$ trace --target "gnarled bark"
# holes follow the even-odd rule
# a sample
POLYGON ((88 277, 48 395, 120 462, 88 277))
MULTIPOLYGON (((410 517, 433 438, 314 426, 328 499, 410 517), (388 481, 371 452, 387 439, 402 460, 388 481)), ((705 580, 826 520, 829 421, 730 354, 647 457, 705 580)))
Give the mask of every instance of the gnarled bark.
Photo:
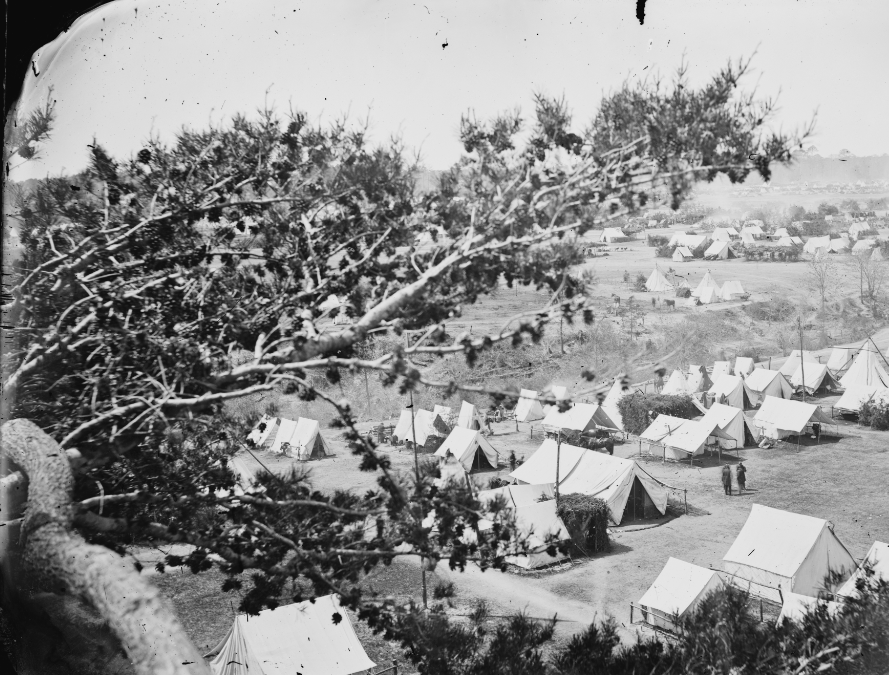
POLYGON ((42 590, 73 595, 95 608, 106 621, 126 652, 138 673, 146 675, 208 675, 209 670, 200 654, 185 634, 179 621, 155 588, 149 583, 122 557, 103 547, 89 544, 72 529, 74 510, 71 500, 72 473, 66 454, 55 441, 34 424, 26 420, 13 420, 2 425, 2 452, 21 468, 28 480, 28 500, 22 525, 22 574, 42 590))

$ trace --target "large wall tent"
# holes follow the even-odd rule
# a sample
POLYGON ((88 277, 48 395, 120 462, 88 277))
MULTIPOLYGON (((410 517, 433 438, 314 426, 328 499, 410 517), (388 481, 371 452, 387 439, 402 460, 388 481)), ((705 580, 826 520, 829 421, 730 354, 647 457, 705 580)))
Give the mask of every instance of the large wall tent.
POLYGON ((732 259, 737 257, 730 245, 727 241, 714 241, 706 250, 704 253, 704 258, 708 260, 725 259, 732 259))
POLYGON ((439 443, 446 437, 450 430, 440 416, 430 411, 422 409, 416 409, 412 423, 411 410, 402 410, 399 420, 392 434, 393 443, 412 443, 415 437, 418 447, 432 449, 437 448, 439 443))
POLYGON ((834 410, 843 414, 859 414, 863 404, 872 401, 877 401, 885 403, 889 402, 889 389, 880 385, 856 385, 848 386, 840 398, 833 406, 834 410))
POLYGON ((377 667, 364 651, 348 616, 335 595, 328 595, 309 601, 263 610, 256 616, 238 615, 222 643, 206 655, 213 675, 271 675, 275 673, 294 673, 334 675, 351 675, 377 667), (333 619, 335 613, 341 617, 336 624, 333 619))
POLYGON ((261 447, 268 445, 269 452, 280 453, 303 460, 322 458, 334 454, 326 438, 322 435, 318 421, 300 417, 297 421, 284 418, 272 418, 268 419, 264 418, 253 432, 247 437, 261 447))
POLYGON ((538 399, 538 395, 536 391, 522 389, 515 410, 515 417, 516 421, 525 422, 529 422, 541 419, 545 417, 544 411, 538 399))
MULTIPOLYGON (((872 583, 881 580, 889 582, 889 544, 879 541, 875 541, 865 558, 865 562, 869 565, 873 576, 869 577, 872 583)), ((837 591, 838 595, 844 597, 853 597, 858 595, 857 586, 859 579, 866 580, 862 583, 867 583, 868 576, 862 564, 837 591)))
POLYGON ((585 452, 592 452, 587 449, 571 445, 563 442, 559 447, 556 439, 545 439, 537 450, 512 472, 509 476, 521 483, 530 484, 552 484, 556 482, 557 452, 558 454, 558 474, 560 482, 566 478, 585 452))
POLYGON ((498 454, 485 437, 477 430, 455 427, 434 454, 446 460, 452 456, 468 471, 475 469, 490 468, 496 469, 498 465, 498 454))
POLYGON ((486 416, 477 410, 476 406, 463 400, 457 424, 458 427, 478 430, 484 426, 486 416))
POLYGON ((789 380, 791 385, 797 393, 801 393, 804 387, 807 395, 813 395, 817 392, 824 392, 833 391, 839 388, 839 384, 829 370, 826 364, 810 363, 801 363, 789 380))
POLYGON ((722 403, 740 409, 745 409, 745 404, 744 381, 738 376, 726 374, 722 374, 716 382, 707 391, 708 398, 712 398, 715 403, 722 403))
POLYGON ((653 626, 668 630, 675 630, 674 616, 678 615, 680 620, 695 611, 700 602, 712 592, 722 587, 723 583, 715 570, 705 568, 670 557, 663 569, 638 603, 641 607, 643 621, 653 626))
POLYGON ((553 432, 560 430, 584 432, 593 430, 599 427, 617 431, 617 426, 610 418, 603 408, 596 404, 577 403, 564 412, 559 412, 557 408, 553 406, 541 423, 545 430, 553 432))
POLYGON ((532 505, 546 499, 554 499, 554 489, 551 483, 543 484, 517 484, 481 491, 477 495, 479 502, 486 503, 499 496, 505 500, 508 507, 514 508, 532 505))
POLYGON ((778 371, 756 368, 744 380, 744 388, 751 406, 755 407, 761 404, 769 396, 786 399, 790 399, 793 393, 793 389, 786 377, 778 371))
POLYGON ((767 395, 762 405, 754 417, 754 424, 763 436, 776 440, 783 439, 791 435, 798 436, 804 432, 808 425, 816 423, 825 424, 833 424, 832 420, 816 405, 791 400, 787 400, 767 395))
POLYGON ((654 421, 640 436, 640 440, 647 443, 649 454, 661 455, 665 458, 679 461, 703 454, 709 436, 718 436, 722 433, 717 429, 707 427, 697 421, 683 419, 660 413, 654 421), (652 447, 661 448, 661 451, 654 451, 652 447))
POLYGON ((807 363, 818 364, 818 359, 809 351, 801 351, 794 349, 786 359, 784 363, 778 370, 789 380, 794 374, 803 362, 807 363))
POLYGON ((855 560, 833 531, 831 524, 826 520, 754 504, 746 522, 723 559, 723 566, 732 583, 760 597, 780 603, 782 593, 792 592, 815 597, 823 588, 825 579, 832 571, 844 576, 851 574, 856 568, 855 560))
POLYGON ((733 374, 738 376, 744 378, 754 370, 755 366, 753 359, 749 357, 737 357, 735 361, 733 374))
POLYGON ((725 449, 735 449, 754 445, 758 442, 759 434, 751 419, 747 418, 741 409, 733 406, 715 402, 700 421, 703 425, 712 428, 717 426, 726 437, 712 437, 707 442, 718 442, 719 446, 725 449))
POLYGON ((810 237, 806 242, 803 249, 805 253, 816 254, 821 250, 827 250, 830 245, 830 236, 823 236, 821 237, 810 237))
POLYGON ((840 379, 840 384, 844 387, 848 388, 855 385, 880 385, 884 387, 889 387, 889 364, 873 340, 869 338, 862 346, 844 375, 840 379))

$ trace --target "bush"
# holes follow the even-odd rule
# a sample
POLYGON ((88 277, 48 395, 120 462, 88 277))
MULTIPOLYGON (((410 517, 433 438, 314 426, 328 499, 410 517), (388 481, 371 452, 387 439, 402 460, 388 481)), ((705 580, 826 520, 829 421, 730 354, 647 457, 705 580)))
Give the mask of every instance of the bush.
POLYGON ((434 586, 432 594, 434 599, 439 600, 454 597, 456 592, 454 583, 449 581, 440 581, 434 586))
POLYGON ((488 483, 488 489, 495 489, 503 487, 509 485, 508 481, 495 476, 490 479, 488 483))
POLYGON ((781 322, 789 320, 799 313, 798 307, 788 300, 783 298, 777 298, 766 301, 752 302, 743 306, 743 310, 754 320, 774 322, 781 322))
POLYGON ((678 246, 674 244, 665 243, 657 247, 656 252, 656 256, 666 258, 672 258, 672 256, 677 247, 678 246))
POLYGON ((587 554, 610 551, 610 542, 607 531, 609 516, 606 502, 602 499, 582 494, 560 495, 558 513, 573 538, 587 554))
POLYGON ((647 278, 643 273, 639 273, 636 278, 634 285, 634 290, 638 292, 643 292, 647 290, 646 285, 647 278))
POLYGON ((640 434, 649 426, 648 413, 652 411, 655 418, 660 414, 665 414, 685 419, 692 419, 701 413, 693 403, 689 394, 676 395, 647 394, 638 392, 622 397, 617 406, 627 431, 634 434, 640 434))
POLYGON ((669 243, 670 238, 664 235, 653 235, 649 234, 647 238, 647 245, 650 247, 654 247, 658 248, 665 245, 669 243))
POLYGON ((862 404, 859 415, 859 420, 862 425, 869 426, 875 430, 889 430, 889 404, 881 402, 869 401, 862 404))

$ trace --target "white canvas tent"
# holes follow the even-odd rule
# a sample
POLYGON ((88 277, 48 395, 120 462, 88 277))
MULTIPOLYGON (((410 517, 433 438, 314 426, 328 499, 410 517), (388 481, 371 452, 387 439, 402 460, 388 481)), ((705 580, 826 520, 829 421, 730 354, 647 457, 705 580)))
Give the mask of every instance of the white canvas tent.
POLYGON ((796 243, 793 238, 788 236, 780 238, 777 242, 777 246, 782 247, 792 247, 796 245, 796 243))
POLYGON ((600 498, 606 502, 611 523, 616 526, 628 521, 665 515, 669 492, 668 488, 645 472, 634 460, 621 458, 599 452, 588 450, 580 456, 579 460, 559 485, 560 494, 582 494, 600 498))
POLYGON ((876 242, 872 240, 863 239, 858 241, 853 245, 852 249, 852 253, 856 255, 870 254, 872 248, 876 247, 876 242))
POLYGON ((665 459, 681 460, 688 459, 703 453, 708 439, 713 431, 699 422, 678 418, 668 415, 660 414, 648 428, 640 434, 640 440, 648 442, 648 449, 651 454, 662 454, 665 459), (652 450, 652 446, 663 447, 662 453, 652 450))
POLYGON ((833 409, 841 413, 854 414, 860 413, 861 408, 864 403, 875 399, 879 401, 885 401, 889 400, 889 389, 880 385, 866 385, 856 384, 848 387, 837 402, 833 405, 833 409))
POLYGON ((833 423, 830 417, 826 416, 817 405, 779 398, 771 396, 766 396, 764 402, 754 417, 754 425, 764 437, 775 439, 782 439, 792 435, 798 436, 803 433, 807 426, 812 423, 829 424, 833 423))
POLYGON ((813 396, 815 392, 823 389, 830 390, 838 389, 839 384, 829 370, 826 364, 810 363, 804 363, 799 366, 790 379, 791 385, 798 394, 803 390, 803 380, 805 380, 805 393, 813 396))
POLYGON ((681 232, 675 232, 668 245, 673 245, 684 246, 693 251, 707 241, 707 237, 703 235, 689 235, 681 232))
POLYGON ((630 392, 628 391, 624 392, 621 380, 617 378, 602 403, 602 408, 619 430, 624 431, 623 421, 618 406, 619 401, 630 392))
POLYGON ((559 448, 556 439, 547 438, 534 453, 512 472, 509 476, 521 483, 530 484, 552 484, 556 482, 556 459, 557 451, 559 456, 558 467, 558 474, 560 482, 564 480, 579 461, 583 454, 592 451, 562 442, 559 448))
POLYGON ((431 438, 444 438, 449 431, 441 418, 430 411, 416 408, 412 429, 411 410, 403 410, 392 434, 392 438, 394 443, 408 442, 413 443, 415 435, 417 445, 423 448, 431 438))
POLYGON ((880 247, 874 248, 870 258, 873 261, 883 261, 885 258, 880 247))
POLYGON ((618 429, 617 425, 613 422, 603 408, 596 404, 577 403, 565 412, 560 412, 554 405, 540 424, 548 431, 566 430, 583 432, 592 430, 598 427, 614 430, 618 429))
POLYGON ((713 232, 712 239, 715 241, 719 241, 730 242, 732 236, 728 229, 721 227, 716 227, 713 232))
POLYGON ((461 408, 457 424, 458 427, 477 430, 483 428, 485 421, 484 415, 479 412, 474 404, 462 401, 461 408))
POLYGON ((855 237, 859 234, 863 232, 869 232, 871 228, 870 224, 866 222, 854 222, 849 228, 848 233, 850 237, 855 237))
POLYGON ((837 253, 846 252, 850 250, 850 243, 847 239, 841 238, 831 239, 828 248, 829 252, 837 253))
POLYGON ((841 345, 833 347, 827 363, 827 366, 835 376, 846 369, 853 361, 855 356, 861 348, 861 345, 841 345))
POLYGON ((283 418, 279 418, 279 422, 275 436, 269 449, 270 452, 275 453, 284 452, 285 448, 289 447, 291 439, 297 427, 298 421, 283 418))
POLYGON ((712 443, 717 442, 722 449, 738 449, 747 446, 751 440, 754 445, 758 440, 760 434, 750 419, 745 416, 742 410, 736 407, 715 402, 700 421, 703 425, 709 428, 718 427, 726 438, 722 437, 711 437, 707 442, 712 443))
POLYGON ((837 602, 820 600, 816 597, 789 592, 784 595, 784 601, 776 623, 776 625, 781 625, 784 621, 789 620, 798 623, 802 622, 806 614, 812 613, 820 605, 825 603, 828 613, 832 615, 839 611, 841 605, 837 602))
POLYGON ((714 382, 718 381, 719 377, 724 374, 731 374, 731 366, 729 361, 715 361, 710 376, 714 382))
POLYGON ((278 424, 277 418, 267 415, 263 415, 253 430, 247 435, 247 440, 256 447, 262 447, 266 442, 270 436, 273 430, 275 430, 278 424))
POLYGON ((710 388, 707 393, 714 398, 715 403, 722 403, 743 410, 744 408, 744 381, 740 377, 723 373, 719 378, 710 388))
POLYGON ((649 277, 645 284, 648 292, 658 293, 669 292, 674 292, 675 290, 674 286, 667 279, 659 269, 656 268, 649 277))
POLYGON ((458 463, 462 465, 467 472, 475 468, 491 468, 496 469, 498 465, 498 453, 483 435, 477 430, 473 430, 460 427, 455 427, 434 454, 446 460, 450 456, 454 457, 458 463))
POLYGON ((727 241, 714 241, 706 250, 704 253, 704 258, 710 260, 735 258, 736 255, 727 241))
POLYGON ((619 228, 605 228, 602 233, 601 237, 601 241, 609 243, 623 241, 628 239, 627 235, 619 228))
POLYGON ((314 458, 322 458, 333 454, 331 447, 321 433, 319 421, 300 417, 289 441, 292 453, 299 459, 305 461, 314 458))
POLYGON ((734 374, 743 378, 752 373, 755 367, 753 359, 749 357, 737 357, 735 361, 734 370, 734 374))
POLYGON ((741 231, 742 234, 746 232, 749 233, 755 237, 759 237, 764 235, 764 231, 762 228, 762 221, 748 221, 744 226, 741 231))
MULTIPOLYGON (((865 561, 869 564, 873 575, 869 578, 874 581, 881 579, 889 581, 889 544, 879 541, 875 541, 868 553, 865 557, 865 561)), ((838 595, 844 597, 852 597, 857 596, 858 592, 856 586, 859 579, 868 579, 862 564, 837 591, 838 595)))
POLYGON ((537 398, 538 396, 537 391, 522 389, 515 410, 515 421, 528 422, 541 419, 545 416, 543 408, 537 398))
POLYGON ((840 380, 840 384, 847 388, 856 385, 880 385, 889 388, 889 364, 870 337, 862 346, 849 368, 840 380))
POLYGON ((677 614, 680 619, 695 611, 700 602, 711 592, 720 588, 723 583, 715 570, 705 568, 670 557, 660 574, 639 601, 642 611, 642 619, 648 624, 669 630, 675 629, 674 618, 677 614))
POLYGON ((741 235, 740 235, 742 243, 745 245, 752 245, 756 244, 754 236, 751 233, 746 231, 742 231, 741 235))
POLYGON ((778 239, 785 237, 791 237, 786 227, 782 227, 777 229, 772 235, 773 238, 778 239))
POLYGON ((719 287, 713 278, 708 270, 692 294, 693 297, 699 297, 704 289, 711 288, 718 291, 719 287))
POLYGON ((691 252, 688 248, 683 246, 678 246, 674 251, 672 257, 673 261, 678 262, 688 262, 693 260, 693 256, 691 252))
POLYGON ((480 502, 486 503, 498 496, 503 497, 509 507, 514 508, 528 506, 539 502, 544 497, 550 499, 554 498, 553 484, 548 483, 542 484, 517 484, 481 491, 477 495, 480 502))
POLYGON ((327 299, 320 303, 319 308, 323 311, 331 311, 341 306, 341 302, 336 295, 330 294, 327 299))
POLYGON ((557 562, 567 557, 557 550, 555 556, 551 556, 547 551, 549 545, 546 541, 547 535, 551 534, 556 535, 556 540, 565 541, 571 539, 566 526, 557 513, 555 500, 549 500, 521 506, 515 509, 515 522, 520 531, 533 533, 526 540, 530 551, 527 555, 506 556, 505 561, 524 569, 534 569, 557 562))
POLYGON ((720 288, 709 288, 709 287, 700 291, 699 295, 697 297, 701 304, 712 304, 720 301, 720 288))
POLYGON ((781 602, 781 595, 792 592, 815 597, 823 587, 825 577, 832 571, 845 575, 855 571, 855 560, 837 537, 826 520, 754 504, 745 524, 723 559, 724 570, 735 585, 750 590, 751 594, 777 602, 781 602))
POLYGON ((222 643, 205 656, 213 657, 209 664, 212 675, 271 675, 278 673, 313 675, 352 675, 376 667, 375 663, 369 659, 355 633, 347 613, 333 594, 303 602, 265 610, 254 616, 238 615, 222 643), (341 616, 339 623, 334 623, 333 614, 341 616))
POLYGON ((688 385, 686 376, 681 370, 677 369, 672 372, 670 377, 662 389, 660 393, 664 395, 672 394, 671 395, 688 393, 688 385))
POLYGON ((784 363, 779 370, 787 379, 791 378, 797 370, 802 362, 816 364, 819 362, 812 352, 798 350, 794 349, 786 359, 784 363))
POLYGON ((433 408, 433 414, 441 417, 443 421, 452 414, 452 409, 449 407, 436 404, 433 408))
POLYGON ((756 368, 744 378, 744 388, 751 406, 755 407, 761 404, 767 396, 790 399, 793 393, 793 389, 786 377, 781 372, 760 368, 756 368))
POLYGON ((830 245, 830 236, 823 236, 821 237, 811 237, 806 241, 803 249, 805 253, 815 254, 822 249, 828 249, 830 245))
POLYGON ((720 291, 720 298, 725 301, 729 301, 734 300, 746 294, 739 280, 731 280, 724 283, 720 291))
POLYGON ((690 365, 687 378, 687 392, 693 394, 699 392, 705 391, 711 387, 713 382, 707 373, 706 368, 702 365, 690 365))

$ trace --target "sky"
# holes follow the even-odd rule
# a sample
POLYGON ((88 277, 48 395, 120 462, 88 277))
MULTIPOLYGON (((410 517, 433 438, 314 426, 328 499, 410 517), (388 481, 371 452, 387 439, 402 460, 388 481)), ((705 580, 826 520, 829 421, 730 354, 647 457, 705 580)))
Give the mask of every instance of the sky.
POLYGON ((889 64, 889 3, 885 0, 648 0, 644 26, 636 18, 636 0, 495 0, 456 2, 241 0, 117 0, 81 17, 68 31, 35 54, 36 75, 30 71, 23 86, 20 113, 46 101, 50 87, 57 103, 55 133, 41 150, 42 158, 13 168, 14 181, 83 169, 94 137, 116 157, 135 153, 152 133, 168 141, 184 126, 199 128, 228 119, 236 112, 252 114, 266 102, 284 112, 291 106, 322 122, 347 114, 356 121, 370 114, 372 138, 381 141, 399 133, 408 148, 419 150, 425 167, 442 170, 457 160, 462 150, 457 137, 460 115, 472 109, 479 118, 517 107, 530 114, 534 92, 566 96, 579 129, 594 116, 599 100, 624 82, 659 74, 669 77, 684 58, 692 83, 702 83, 729 60, 755 55, 747 86, 766 96, 778 96, 779 110, 772 124, 788 130, 804 127, 817 112, 816 136, 811 141, 824 156, 846 149, 859 156, 888 153, 889 64))

